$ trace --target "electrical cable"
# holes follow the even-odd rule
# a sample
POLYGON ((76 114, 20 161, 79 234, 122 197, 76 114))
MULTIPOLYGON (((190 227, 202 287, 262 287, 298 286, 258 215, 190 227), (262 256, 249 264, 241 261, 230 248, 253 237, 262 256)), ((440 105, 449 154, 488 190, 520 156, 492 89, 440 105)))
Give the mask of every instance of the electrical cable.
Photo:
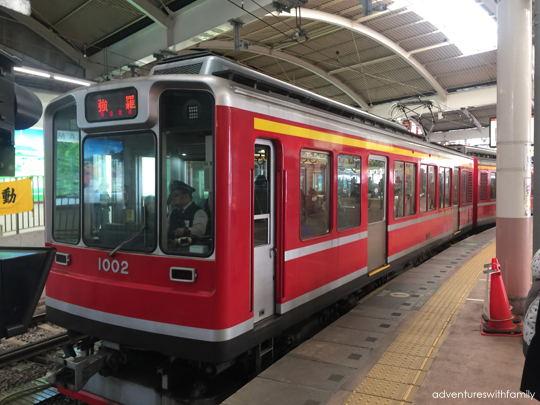
MULTIPOLYGON (((328 61, 332 59, 332 58, 318 50, 311 47, 302 42, 293 39, 293 41, 298 43, 298 44, 307 48, 313 52, 319 54, 328 59, 327 61, 323 61, 323 63, 331 65, 336 67, 343 68, 357 73, 362 74, 362 72, 348 66, 336 64, 328 61)), ((409 88, 414 91, 418 95, 422 97, 426 95, 424 90, 412 85, 387 78, 369 74, 366 73, 366 75, 372 78, 380 81, 391 82, 394 84, 398 84, 409 88)), ((281 31, 275 27, 269 24, 254 14, 248 11, 231 0, 227 0, 228 2, 245 11, 253 17, 279 33, 289 38, 290 38, 287 34, 281 31)), ((270 14, 273 15, 267 8, 263 7, 254 0, 250 0, 255 4, 270 14)), ((315 60, 303 55, 303 59, 309 59, 318 63, 322 62, 320 60, 315 60)), ((287 23, 286 25, 292 29, 287 23)))

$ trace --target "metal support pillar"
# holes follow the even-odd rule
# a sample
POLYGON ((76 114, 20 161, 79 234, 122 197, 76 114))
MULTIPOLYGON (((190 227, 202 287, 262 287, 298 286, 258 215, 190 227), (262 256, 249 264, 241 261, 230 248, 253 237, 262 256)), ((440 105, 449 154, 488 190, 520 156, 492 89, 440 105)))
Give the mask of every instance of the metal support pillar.
MULTIPOLYGON (((535 47, 535 79, 534 84, 534 100, 537 101, 534 105, 534 134, 535 156, 536 164, 540 165, 540 79, 540 52, 540 3, 537 3, 538 7, 535 7, 534 25, 535 35, 534 41, 535 47), (536 155, 536 151, 538 151, 538 158, 536 155)), ((536 209, 537 215, 533 215, 533 254, 540 249, 540 206, 536 209)), ((537 200, 540 204, 540 175, 533 176, 533 190, 535 190, 538 197, 537 200)), ((540 173, 537 169, 537 174, 540 173)))
POLYGON ((531 284, 532 239, 530 212, 531 180, 531 111, 532 85, 531 81, 532 67, 532 4, 531 0, 499 0, 497 8, 498 32, 497 72, 497 110, 498 128, 497 151, 497 212, 496 224, 497 256, 501 265, 501 271, 509 300, 514 309, 515 314, 523 314, 527 294, 531 284))

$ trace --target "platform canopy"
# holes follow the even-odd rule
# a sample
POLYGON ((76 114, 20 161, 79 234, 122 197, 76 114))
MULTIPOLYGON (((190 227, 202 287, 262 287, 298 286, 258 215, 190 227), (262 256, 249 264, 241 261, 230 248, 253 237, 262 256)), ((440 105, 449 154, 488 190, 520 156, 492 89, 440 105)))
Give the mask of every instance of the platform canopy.
MULTIPOLYGON (((361 108, 385 117, 396 118, 399 112, 431 132, 470 130, 475 138, 496 114, 497 53, 496 44, 496 0, 303 0, 49 0, 45 2, 32 2, 31 16, 0 6, 3 30, 0 34, 0 48, 21 58, 25 66, 65 75, 99 81, 135 75, 147 75, 156 61, 172 54, 204 50, 209 50, 267 74, 343 103, 361 108), (411 106, 418 101, 418 109, 403 109, 401 103, 411 106), (372 9, 369 14, 367 6, 370 2, 372 9), (485 42, 478 39, 485 33, 485 42), (236 37, 233 25, 238 25, 236 37), (465 93, 475 94, 464 98, 465 93)), ((17 80, 24 85, 62 91, 71 86, 20 73, 17 80)))

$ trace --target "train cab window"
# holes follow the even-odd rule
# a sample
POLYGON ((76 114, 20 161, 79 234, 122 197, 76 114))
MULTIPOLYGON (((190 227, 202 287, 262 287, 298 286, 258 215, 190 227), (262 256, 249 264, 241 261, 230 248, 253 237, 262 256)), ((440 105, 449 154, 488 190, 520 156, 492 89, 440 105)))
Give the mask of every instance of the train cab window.
POLYGON ((405 166, 405 216, 408 216, 416 214, 416 165, 411 163, 406 163, 405 166))
POLYGON ((329 204, 330 200, 329 190, 330 178, 330 173, 329 169, 330 158, 328 153, 308 150, 301 150, 301 166, 300 177, 301 196, 300 200, 301 206, 301 220, 300 231, 302 239, 307 239, 313 237, 320 236, 329 233, 330 227, 330 208, 329 204))
POLYGON ((347 155, 339 155, 338 159, 337 210, 337 226, 339 231, 359 226, 360 222, 361 182, 361 160, 359 157, 347 155))
POLYGON ((437 208, 436 193, 436 171, 434 166, 428 166, 428 202, 428 211, 434 210, 437 208))
MULTIPOLYGON (((59 242, 77 244, 80 238, 80 174, 79 151, 80 133, 77 123, 76 105, 73 104, 59 111, 54 115, 53 122, 54 165, 53 231, 53 238, 59 242)), ((85 182, 88 180, 85 175, 85 182)))
POLYGON ((449 207, 451 207, 451 183, 451 169, 447 168, 443 170, 445 170, 445 191, 444 206, 448 208, 449 207))
POLYGON ((454 177, 453 182, 454 180, 453 187, 453 205, 458 207, 459 203, 459 169, 455 167, 454 172, 454 177))
MULTIPOLYGON (((491 173, 490 176, 490 198, 491 200, 495 200, 496 198, 496 173, 491 173)), ((532 185, 532 182, 531 183, 532 185)))
POLYGON ((463 170, 462 171, 462 179, 461 198, 461 203, 464 204, 467 202, 467 171, 463 170))
POLYGON ((488 187, 488 173, 484 172, 480 174, 480 200, 483 201, 487 201, 488 197, 487 189, 488 187))
POLYGON ((420 168, 420 213, 423 213, 427 211, 427 188, 428 190, 427 183, 427 166, 425 165, 421 165, 420 168))
POLYGON ((156 197, 156 141, 153 132, 139 132, 135 133, 111 134, 88 137, 84 140, 83 147, 84 176, 83 239, 86 245, 112 249, 120 248, 126 250, 149 252, 155 250, 157 230, 155 195, 156 197))
POLYGON ((395 162, 394 165, 394 218, 400 218, 404 216, 404 200, 403 196, 404 192, 404 180, 405 166, 403 162, 395 162))
POLYGON ((203 257, 211 255, 214 250, 214 145, 214 120, 215 102, 212 96, 205 91, 187 90, 170 90, 163 93, 160 99, 162 151, 160 193, 161 197, 160 212, 160 247, 166 253, 178 255, 203 257))

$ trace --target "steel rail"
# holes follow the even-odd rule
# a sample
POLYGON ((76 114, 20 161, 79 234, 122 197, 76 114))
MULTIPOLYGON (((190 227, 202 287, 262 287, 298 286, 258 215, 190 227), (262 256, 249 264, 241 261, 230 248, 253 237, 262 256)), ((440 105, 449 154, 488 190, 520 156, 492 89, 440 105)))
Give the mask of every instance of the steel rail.
POLYGON ((36 342, 29 343, 23 346, 1 353, 0 354, 0 368, 12 362, 25 360, 36 356, 43 352, 68 344, 71 341, 66 332, 54 336, 40 340, 36 342))

